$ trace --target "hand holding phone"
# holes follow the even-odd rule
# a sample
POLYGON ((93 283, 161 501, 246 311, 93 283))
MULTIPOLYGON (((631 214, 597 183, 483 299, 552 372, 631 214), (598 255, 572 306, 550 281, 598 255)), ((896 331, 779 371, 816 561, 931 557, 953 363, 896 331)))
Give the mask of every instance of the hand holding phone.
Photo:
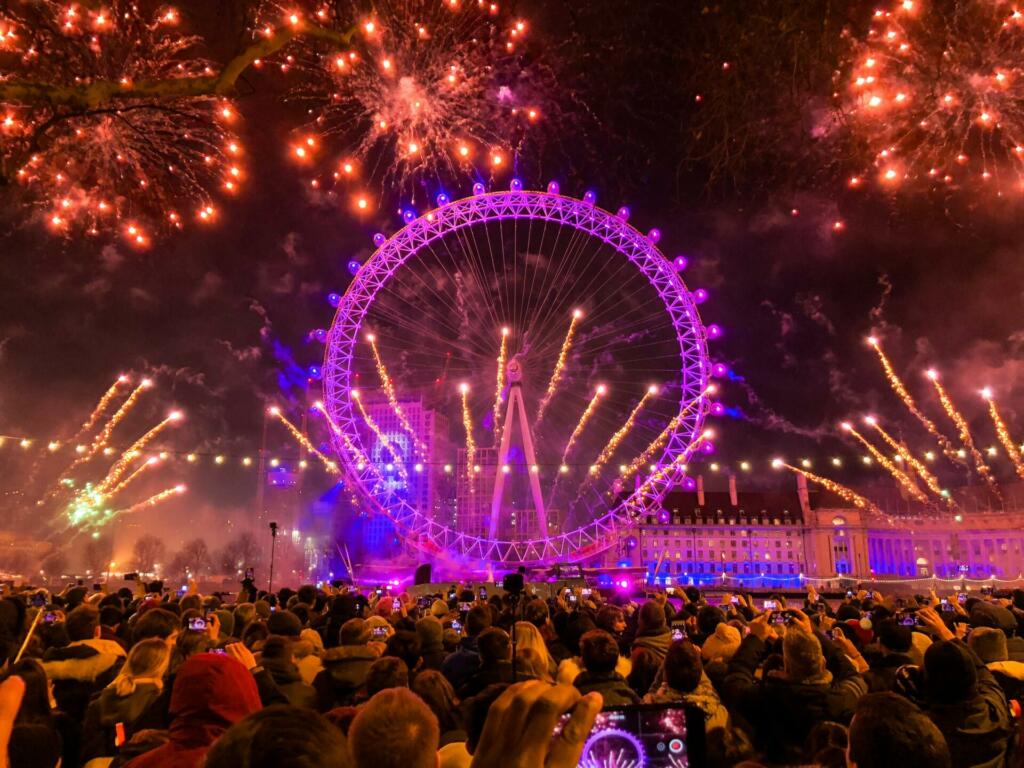
POLYGON ((196 617, 189 619, 188 627, 189 631, 198 632, 206 632, 207 628, 207 623, 205 619, 201 617, 196 617))

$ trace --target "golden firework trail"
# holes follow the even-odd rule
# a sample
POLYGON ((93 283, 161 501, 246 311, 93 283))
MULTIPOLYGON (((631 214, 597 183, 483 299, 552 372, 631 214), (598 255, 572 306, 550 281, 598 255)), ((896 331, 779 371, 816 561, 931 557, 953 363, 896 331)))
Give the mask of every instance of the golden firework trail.
POLYGON ((883 440, 887 444, 920 476, 930 490, 937 495, 942 495, 942 489, 935 475, 929 471, 927 467, 910 452, 906 445, 892 437, 878 422, 875 418, 870 416, 865 418, 865 423, 872 427, 883 440))
POLYGON ((155 506, 164 501, 172 497, 185 493, 187 489, 185 485, 179 485, 166 489, 144 500, 124 509, 118 510, 113 513, 112 517, 130 514, 155 506))
POLYGON ((268 413, 276 418, 282 423, 297 442, 313 455, 331 472, 337 474, 338 472, 338 465, 326 455, 316 448, 308 438, 293 424, 284 416, 279 407, 273 406, 268 409, 268 413))
POLYGON ((932 420, 922 412, 899 377, 895 372, 893 366, 883 350, 878 339, 872 336, 867 339, 868 343, 875 349, 890 385, 892 389, 902 401, 909 411, 937 441, 944 455, 954 462, 960 464, 964 463, 950 440, 940 431, 932 420))
POLYGON ((473 487, 474 470, 476 451, 476 445, 473 436, 473 428, 472 417, 468 401, 468 395, 469 389, 468 384, 464 383, 460 385, 461 404, 463 425, 466 433, 466 452, 467 474, 469 480, 471 491, 473 487))
POLYGON ((149 378, 143 378, 140 383, 130 394, 114 414, 105 424, 85 453, 73 463, 69 470, 81 463, 90 459, 102 448, 106 445, 115 428, 133 407, 144 392, 154 386, 149 378))
POLYGON ((657 386, 651 385, 638 403, 633 409, 623 424, 614 434, 600 453, 597 459, 590 469, 590 475, 595 476, 599 474, 601 469, 611 458, 619 445, 632 429, 639 413, 659 391, 657 386))
POLYGON ((158 457, 150 457, 118 484, 107 491, 104 491, 107 497, 112 497, 123 491, 147 470, 156 466, 160 461, 158 457))
POLYGON ((865 511, 881 514, 881 510, 872 502, 846 486, 836 482, 830 479, 790 465, 780 460, 775 460, 772 464, 778 467, 783 467, 799 475, 803 476, 809 481, 821 486, 834 493, 844 500, 865 511))
POLYGON ((394 383, 389 373, 377 346, 375 335, 371 334, 366 337, 374 356, 377 372, 388 401, 402 428, 412 440, 421 454, 425 455, 427 449, 418 436, 400 405, 394 383))
POLYGON ((121 375, 108 389, 99 401, 86 421, 82 424, 77 433, 71 441, 76 443, 93 429, 113 399, 117 396, 119 389, 122 384, 128 383, 129 377, 125 375, 121 375))
POLYGON ((561 380, 567 360, 568 355, 578 322, 582 317, 582 311, 578 309, 573 311, 569 327, 563 342, 546 391, 540 402, 534 424, 535 431, 543 419, 547 408, 556 392, 561 380))
POLYGON ((986 482, 997 497, 1002 498, 1001 492, 982 455, 975 445, 967 424, 966 420, 957 409, 940 381, 938 373, 931 369, 926 372, 927 378, 931 381, 938 395, 944 410, 957 429, 960 440, 971 455, 978 473, 986 482))
POLYGON ((700 402, 703 397, 715 391, 715 384, 709 384, 701 394, 691 400, 668 424, 665 428, 647 447, 644 451, 629 464, 626 471, 622 475, 622 479, 628 479, 637 473, 640 469, 666 442, 682 421, 700 402))
POLYGON ((173 411, 167 417, 145 433, 123 452, 108 472, 107 476, 98 484, 98 490, 104 492, 119 481, 130 464, 149 443, 154 439, 168 426, 181 420, 184 416, 178 411, 173 411))
POLYGON ((365 408, 362 402, 359 390, 352 390, 351 396, 364 420, 367 425, 376 436, 384 448, 388 451, 392 458, 392 461, 398 470, 400 477, 404 480, 408 481, 408 474, 402 457, 386 434, 380 428, 365 408))
POLYGON ((657 468, 655 472, 651 473, 639 487, 635 493, 641 495, 646 493, 658 482, 680 469, 685 471, 688 459, 704 440, 711 438, 712 434, 710 430, 706 430, 677 455, 675 459, 667 465, 657 468))
POLYGON ((918 487, 916 483, 891 460, 862 435, 848 422, 841 424, 843 430, 850 434, 865 446, 878 463, 882 465, 907 492, 911 497, 920 502, 926 504, 930 501, 929 497, 918 487))
POLYGON ((594 394, 583 412, 572 433, 564 449, 561 460, 562 465, 566 463, 567 458, 581 435, 585 427, 593 415, 601 399, 607 391, 605 385, 598 385, 595 390, 594 394))
POLYGON ((343 442, 346 448, 356 459, 358 463, 362 463, 365 467, 370 465, 368 458, 353 444, 347 435, 333 419, 322 402, 318 401, 313 405, 324 417, 333 433, 339 437, 343 442))
POLYGON ((505 385, 505 380, 507 357, 507 341, 510 331, 508 327, 503 327, 501 333, 501 340, 497 362, 496 389, 493 411, 494 439, 496 446, 499 441, 501 413, 501 406, 503 402, 503 396, 505 385))
POLYGON ((1019 447, 1013 440, 1005 423, 998 410, 990 389, 986 387, 981 393, 988 403, 990 416, 999 439, 1019 476, 1024 480, 1024 461, 1019 447))

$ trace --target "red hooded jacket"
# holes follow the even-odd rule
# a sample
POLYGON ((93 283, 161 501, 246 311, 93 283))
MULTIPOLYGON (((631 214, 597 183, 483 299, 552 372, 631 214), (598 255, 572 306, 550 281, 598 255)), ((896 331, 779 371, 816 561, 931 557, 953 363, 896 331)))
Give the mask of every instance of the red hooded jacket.
POLYGON ((177 672, 171 696, 170 709, 171 722, 168 743, 136 758, 127 764, 127 768, 195 768, 213 743, 233 725, 262 707, 256 684, 252 676, 239 661, 219 654, 203 653, 191 657, 177 672))

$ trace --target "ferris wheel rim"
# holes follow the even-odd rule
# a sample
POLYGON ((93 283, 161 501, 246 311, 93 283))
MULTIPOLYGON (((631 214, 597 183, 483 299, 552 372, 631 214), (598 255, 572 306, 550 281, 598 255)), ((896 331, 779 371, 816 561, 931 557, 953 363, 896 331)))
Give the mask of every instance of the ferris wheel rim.
POLYGON ((430 243, 463 229, 500 220, 542 220, 571 228, 603 242, 632 263, 655 290, 677 338, 682 376, 677 429, 672 431, 661 451, 661 463, 677 464, 688 459, 698 439, 709 404, 705 395, 711 369, 707 348, 707 334, 692 296, 675 269, 656 245, 656 240, 633 227, 624 217, 598 207, 592 200, 581 200, 554 192, 516 189, 478 193, 443 204, 409 222, 390 237, 375 236, 376 250, 357 273, 340 301, 327 338, 323 373, 326 412, 337 429, 331 429, 331 439, 348 477, 355 480, 360 495, 393 521, 423 551, 452 551, 460 557, 493 561, 527 563, 559 558, 573 560, 592 556, 613 543, 615 528, 661 500, 674 478, 665 476, 648 482, 589 523, 558 535, 519 540, 503 540, 465 534, 432 520, 392 492, 377 492, 367 481, 382 477, 372 461, 367 460, 350 395, 353 359, 364 322, 378 293, 387 285, 393 275, 430 243))

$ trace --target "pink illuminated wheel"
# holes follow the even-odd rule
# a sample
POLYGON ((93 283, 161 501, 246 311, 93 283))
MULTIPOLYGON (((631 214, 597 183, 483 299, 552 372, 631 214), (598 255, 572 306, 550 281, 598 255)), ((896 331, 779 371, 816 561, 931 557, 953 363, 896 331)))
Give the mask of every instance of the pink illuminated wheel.
POLYGON ((350 486, 374 511, 389 516, 407 542, 425 552, 459 562, 527 564, 585 560, 616 542, 622 525, 656 505, 673 483, 686 482, 683 466, 693 450, 714 450, 703 431, 712 369, 705 344, 721 332, 702 323, 696 307, 707 292, 688 290, 680 277, 686 258, 667 259, 657 247, 660 232, 642 233, 629 224, 627 208, 613 214, 596 206, 591 192, 580 201, 560 194, 554 182, 546 192, 526 191, 514 180, 511 191, 486 193, 477 184, 471 196, 452 202, 440 194, 437 208, 425 213, 403 212, 405 227, 389 238, 375 235, 376 252, 362 265, 353 264, 355 279, 337 303, 337 313, 326 339, 324 408, 350 486))

